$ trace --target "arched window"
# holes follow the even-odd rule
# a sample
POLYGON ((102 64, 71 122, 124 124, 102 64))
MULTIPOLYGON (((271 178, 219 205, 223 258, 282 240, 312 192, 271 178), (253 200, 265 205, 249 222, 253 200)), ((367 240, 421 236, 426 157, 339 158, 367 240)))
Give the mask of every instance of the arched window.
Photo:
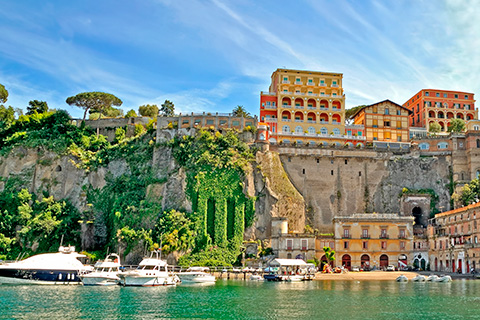
POLYGON ((316 133, 315 128, 313 127, 309 127, 308 130, 308 134, 313 135, 316 133))
POLYGON ((326 127, 322 127, 321 130, 321 134, 324 135, 328 135, 328 131, 326 127))
POLYGON ((340 135, 340 130, 338 128, 334 128, 333 130, 333 134, 336 135, 340 135))
POLYGON ((429 143, 420 143, 419 145, 419 149, 422 150, 429 150, 429 143))
POLYGON ((477 138, 476 143, 477 148, 480 148, 480 139, 478 139, 477 138))
POLYGON ((295 131, 295 133, 299 134, 297 133, 303 133, 303 128, 300 126, 296 126, 295 131))
POLYGON ((290 127, 288 125, 284 125, 282 128, 282 132, 287 133, 291 132, 290 131, 290 127))

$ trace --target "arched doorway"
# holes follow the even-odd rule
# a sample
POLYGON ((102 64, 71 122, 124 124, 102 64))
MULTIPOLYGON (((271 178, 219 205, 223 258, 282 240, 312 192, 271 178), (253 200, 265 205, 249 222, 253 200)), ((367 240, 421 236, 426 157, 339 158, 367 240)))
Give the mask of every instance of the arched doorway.
POLYGON ((351 259, 350 255, 346 254, 342 256, 342 267, 343 265, 346 269, 351 270, 351 259))
POLYGON ((438 268, 438 261, 437 256, 434 261, 435 269, 433 270, 438 271, 439 271, 438 268))
POLYGON ((361 256, 361 268, 365 270, 368 270, 370 267, 370 257, 366 254, 365 254, 361 256))
POLYGON ((382 269, 387 268, 387 267, 389 264, 389 259, 387 255, 384 254, 380 256, 380 268, 382 269))
POLYGON ((419 207, 414 207, 412 211, 412 215, 413 215, 415 219, 414 222, 415 226, 421 226, 423 225, 422 220, 422 209, 419 207))
POLYGON ((420 262, 420 266, 423 271, 427 270, 426 269, 426 261, 423 257, 420 262))

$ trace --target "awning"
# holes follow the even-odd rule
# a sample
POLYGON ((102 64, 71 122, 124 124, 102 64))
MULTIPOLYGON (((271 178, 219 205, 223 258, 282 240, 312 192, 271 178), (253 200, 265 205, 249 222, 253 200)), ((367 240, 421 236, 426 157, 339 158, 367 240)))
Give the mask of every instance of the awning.
POLYGON ((271 267, 292 266, 306 266, 307 264, 304 260, 300 259, 274 259, 270 264, 271 267))

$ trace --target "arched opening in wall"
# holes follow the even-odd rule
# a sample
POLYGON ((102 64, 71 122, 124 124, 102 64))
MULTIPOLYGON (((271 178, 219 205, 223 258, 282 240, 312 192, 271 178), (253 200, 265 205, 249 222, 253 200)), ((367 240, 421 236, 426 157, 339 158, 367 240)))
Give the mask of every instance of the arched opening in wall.
POLYGON ((427 270, 426 269, 426 261, 423 257, 420 262, 420 266, 423 271, 427 270))
POLYGON ((414 225, 417 226, 423 226, 422 221, 422 209, 419 207, 414 207, 412 211, 412 215, 413 215, 415 220, 414 221, 414 225))
POLYGON ((292 259, 292 254, 290 253, 287 254, 287 259, 292 259))
POLYGON ((368 270, 370 266, 370 257, 366 254, 365 254, 361 256, 361 268, 366 269, 368 270))
POLYGON ((439 271, 438 268, 438 258, 436 257, 434 261, 434 271, 439 271))
POLYGON ((351 259, 350 255, 346 254, 342 256, 342 267, 343 265, 346 269, 351 270, 351 259))
POLYGON ((227 239, 230 240, 234 238, 235 232, 235 204, 235 199, 231 198, 227 200, 227 239))
POLYGON ((207 222, 207 233, 210 237, 212 241, 212 243, 215 243, 215 200, 211 198, 207 200, 207 218, 206 216, 207 222))
POLYGON ((62 171, 62 167, 59 165, 58 165, 55 170, 57 172, 61 172, 62 171))
POLYGON ((387 255, 384 254, 380 256, 380 268, 382 269, 386 269, 389 263, 389 259, 387 255))

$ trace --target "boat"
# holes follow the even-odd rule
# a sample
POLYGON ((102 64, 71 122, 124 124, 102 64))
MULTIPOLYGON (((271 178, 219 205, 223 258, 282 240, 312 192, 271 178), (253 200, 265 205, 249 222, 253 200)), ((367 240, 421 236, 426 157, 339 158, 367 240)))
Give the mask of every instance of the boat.
POLYGON ((428 278, 423 275, 417 275, 416 277, 412 278, 412 281, 417 282, 425 282, 427 279, 428 278))
POLYGON ((52 284, 56 285, 81 284, 80 275, 86 272, 90 269, 83 265, 77 258, 84 258, 87 256, 75 252, 75 247, 71 246, 65 247, 60 245, 58 253, 48 253, 38 254, 21 261, 17 261, 0 265, 0 283, 5 284, 52 284))
POLYGON ((182 283, 212 283, 216 281, 216 277, 208 273, 211 270, 207 267, 190 267, 184 272, 177 273, 177 274, 180 279, 182 283))
POLYGON ((120 279, 120 284, 124 286, 164 286, 175 285, 181 280, 172 272, 168 271, 168 265, 165 260, 161 260, 160 251, 152 251, 150 257, 142 259, 137 269, 117 273, 120 279))
POLYGON ((400 282, 407 282, 408 280, 408 279, 405 275, 401 275, 395 279, 397 280, 395 281, 400 282))
POLYGON ((263 281, 264 279, 263 277, 257 274, 253 274, 250 276, 250 280, 253 281, 263 281))
POLYGON ((451 282, 452 280, 451 276, 447 275, 443 275, 436 278, 435 282, 451 282))
POLYGON ((99 261, 94 265, 94 271, 86 274, 80 275, 80 278, 84 286, 85 285, 99 285, 103 286, 114 285, 118 285, 120 279, 117 274, 120 272, 121 263, 120 265, 120 258, 117 254, 113 253, 106 256, 105 260, 99 261))
POLYGON ((265 271, 269 273, 264 274, 264 279, 268 281, 284 281, 293 282, 309 280, 312 278, 310 277, 306 278, 307 270, 307 264, 304 260, 298 259, 281 259, 277 258, 272 261, 269 266, 265 271))
POLYGON ((429 276, 428 276, 426 280, 426 281, 431 282, 437 282, 438 276, 434 274, 433 274, 429 276))

